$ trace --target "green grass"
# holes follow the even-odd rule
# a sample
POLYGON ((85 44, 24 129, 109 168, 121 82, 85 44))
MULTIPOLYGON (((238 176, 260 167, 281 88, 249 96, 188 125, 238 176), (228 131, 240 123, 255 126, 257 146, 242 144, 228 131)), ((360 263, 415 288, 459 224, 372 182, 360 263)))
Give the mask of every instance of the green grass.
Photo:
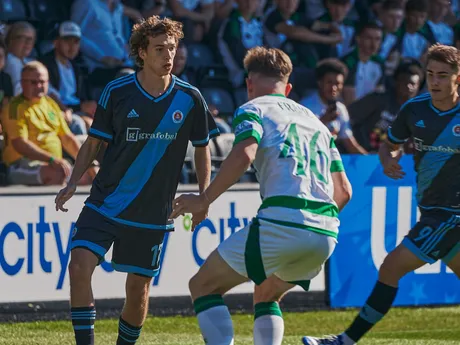
MULTIPOLYGON (((371 345, 460 345, 460 306, 451 308, 415 309, 393 309, 387 316, 360 344, 371 345)), ((356 311, 323 311, 319 312, 295 313, 285 313, 285 336, 283 345, 301 345, 300 339, 302 335, 313 335, 332 334, 341 332, 354 318, 356 311)), ((0 345, 69 345, 73 344, 73 333, 70 322, 35 322, 31 323, 0 324, 0 345)), ((157 318, 149 317, 145 325, 138 345, 192 345, 203 344, 195 318, 189 317, 179 317, 157 318)), ((247 345, 252 344, 252 315, 234 315, 235 345, 247 345)), ((117 320, 99 320, 96 324, 96 345, 112 345, 116 342, 117 320)))

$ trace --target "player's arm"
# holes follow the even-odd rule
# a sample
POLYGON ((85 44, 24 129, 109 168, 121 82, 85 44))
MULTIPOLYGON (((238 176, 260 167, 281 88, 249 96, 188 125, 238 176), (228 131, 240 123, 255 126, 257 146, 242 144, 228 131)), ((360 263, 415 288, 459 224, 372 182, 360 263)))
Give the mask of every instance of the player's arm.
POLYGON ((196 174, 198 182, 200 194, 208 187, 210 183, 211 173, 211 157, 210 153, 209 146, 205 146, 203 147, 196 147, 195 150, 194 157, 196 174))
POLYGON ((402 145, 411 137, 411 132, 407 120, 411 113, 410 108, 410 103, 404 105, 401 109, 392 125, 388 128, 387 139, 380 147, 379 152, 379 159, 384 169, 384 173, 389 177, 395 179, 400 179, 405 175, 401 167, 398 162, 402 155, 402 145))
POLYGON ((76 161, 69 181, 69 185, 77 185, 78 181, 82 178, 84 174, 90 167, 96 158, 99 151, 103 142, 102 140, 91 136, 88 136, 86 140, 80 148, 76 157, 76 161))
POLYGON ((332 177, 334 188, 334 193, 333 198, 339 209, 339 213, 351 199, 352 195, 352 188, 345 171, 341 157, 341 156, 336 146, 333 138, 331 138, 330 143, 331 165, 330 170, 332 177))

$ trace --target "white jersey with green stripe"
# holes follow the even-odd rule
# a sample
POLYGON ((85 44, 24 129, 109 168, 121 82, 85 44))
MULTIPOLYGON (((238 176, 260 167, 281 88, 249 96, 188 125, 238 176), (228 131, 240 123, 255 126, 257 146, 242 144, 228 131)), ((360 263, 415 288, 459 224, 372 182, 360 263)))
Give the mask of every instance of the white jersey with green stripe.
POLYGON ((233 122, 236 144, 252 136, 259 144, 254 165, 260 186, 260 190, 263 201, 258 213, 258 218, 282 225, 305 229, 337 237, 339 224, 338 208, 333 199, 334 188, 331 173, 344 170, 341 158, 328 128, 307 108, 281 95, 266 95, 248 102, 236 110, 233 122))

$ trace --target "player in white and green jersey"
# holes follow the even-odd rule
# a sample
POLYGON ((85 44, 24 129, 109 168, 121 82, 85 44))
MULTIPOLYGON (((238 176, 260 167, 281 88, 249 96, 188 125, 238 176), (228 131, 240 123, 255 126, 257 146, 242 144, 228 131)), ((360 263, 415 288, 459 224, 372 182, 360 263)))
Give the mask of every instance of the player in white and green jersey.
POLYGON ((222 165, 220 171, 208 188, 200 195, 183 195, 173 201, 173 218, 186 213, 194 213, 205 209, 243 175, 251 163, 256 169, 263 201, 256 216, 249 225, 229 237, 213 252, 190 282, 190 288, 200 327, 207 345, 233 345, 233 329, 230 315, 221 296, 230 289, 251 279, 256 284, 254 296, 255 310, 254 345, 281 345, 284 329, 283 321, 278 302, 287 291, 298 284, 308 291, 310 280, 320 272, 324 263, 334 250, 339 226, 338 213, 351 198, 351 188, 344 171, 340 156, 329 131, 311 111, 286 97, 292 88, 288 81, 293 66, 288 56, 280 50, 257 47, 249 51, 244 62, 248 75, 247 83, 249 102, 237 109, 233 123, 236 137, 232 151, 222 165))

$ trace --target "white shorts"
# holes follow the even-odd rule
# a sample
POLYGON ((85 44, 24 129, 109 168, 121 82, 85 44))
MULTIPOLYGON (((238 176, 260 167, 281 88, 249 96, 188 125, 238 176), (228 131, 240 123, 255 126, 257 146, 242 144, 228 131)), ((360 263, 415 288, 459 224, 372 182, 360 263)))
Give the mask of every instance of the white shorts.
POLYGON ((265 279, 273 274, 284 281, 299 285, 308 291, 309 281, 319 274, 322 269, 324 263, 334 251, 337 241, 332 237, 311 231, 297 228, 283 226, 259 219, 254 218, 252 222, 241 230, 233 234, 218 247, 218 252, 227 263, 231 267, 239 274, 252 280, 255 284, 260 285, 265 279))

